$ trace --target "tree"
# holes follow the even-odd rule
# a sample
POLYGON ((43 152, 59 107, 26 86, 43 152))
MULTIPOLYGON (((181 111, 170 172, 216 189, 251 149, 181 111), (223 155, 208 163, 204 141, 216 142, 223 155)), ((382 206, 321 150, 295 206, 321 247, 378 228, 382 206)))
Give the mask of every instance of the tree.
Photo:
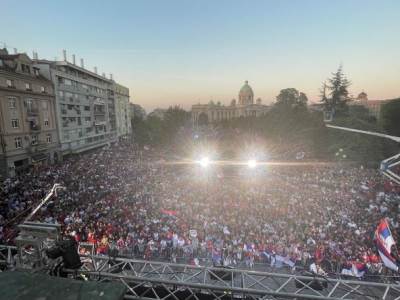
POLYGON ((380 117, 380 122, 381 127, 391 135, 400 136, 400 98, 389 101, 381 106, 380 117))
POLYGON ((332 73, 332 77, 328 80, 329 84, 326 86, 324 83, 322 98, 321 100, 325 103, 325 109, 334 113, 341 113, 346 112, 348 108, 346 103, 350 100, 349 97, 348 88, 351 84, 344 74, 342 68, 341 64, 338 69, 335 73, 332 73), (326 98, 326 87, 330 92, 330 98, 326 98))
POLYGON ((276 98, 276 106, 281 107, 291 108, 298 107, 306 107, 308 99, 306 95, 306 94, 303 93, 294 88, 285 88, 287 89, 282 89, 279 94, 276 98))

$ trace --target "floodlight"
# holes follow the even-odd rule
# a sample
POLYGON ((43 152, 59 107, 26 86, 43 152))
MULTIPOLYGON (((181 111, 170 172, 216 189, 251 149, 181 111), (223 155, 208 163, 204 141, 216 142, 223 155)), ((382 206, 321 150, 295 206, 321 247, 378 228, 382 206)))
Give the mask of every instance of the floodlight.
POLYGON ((208 166, 210 162, 208 157, 203 157, 199 162, 202 167, 206 167, 208 166))
POLYGON ((252 159, 253 160, 248 160, 247 164, 249 168, 253 168, 252 169, 256 167, 257 163, 256 164, 256 160, 252 159))

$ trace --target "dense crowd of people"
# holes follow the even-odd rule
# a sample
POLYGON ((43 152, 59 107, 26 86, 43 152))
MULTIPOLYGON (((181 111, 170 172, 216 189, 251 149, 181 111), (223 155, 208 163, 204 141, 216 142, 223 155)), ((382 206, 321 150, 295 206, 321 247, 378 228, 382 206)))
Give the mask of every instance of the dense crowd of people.
POLYGON ((269 266, 306 267, 315 262, 327 272, 337 272, 349 265, 366 266, 371 272, 378 272, 384 269, 374 244, 374 231, 381 218, 388 218, 395 241, 399 235, 400 194, 398 188, 382 177, 377 170, 340 164, 319 165, 314 163, 292 166, 258 166, 252 170, 242 166, 213 166, 202 168, 196 164, 169 164, 167 158, 158 151, 147 148, 139 150, 130 144, 121 144, 69 158, 56 165, 41 168, 19 177, 5 180, 0 188, 0 244, 11 243, 16 234, 15 224, 48 192, 55 182, 67 188, 55 197, 35 215, 35 220, 61 224, 65 236, 73 236, 77 241, 94 244, 97 254, 107 254, 113 249, 118 250, 119 255, 175 261, 182 259, 186 262, 200 264, 212 263, 234 266, 238 265, 252 267, 259 262, 269 266))

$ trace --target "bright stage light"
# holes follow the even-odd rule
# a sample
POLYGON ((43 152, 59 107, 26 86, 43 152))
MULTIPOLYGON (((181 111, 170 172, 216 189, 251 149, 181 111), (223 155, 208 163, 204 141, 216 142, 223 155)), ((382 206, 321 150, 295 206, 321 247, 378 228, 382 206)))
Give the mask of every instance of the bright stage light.
POLYGON ((208 157, 203 157, 199 162, 202 167, 206 167, 208 166, 210 162, 208 157))
POLYGON ((251 159, 253 160, 248 160, 247 164, 249 168, 255 168, 257 164, 256 161, 256 160, 251 159))

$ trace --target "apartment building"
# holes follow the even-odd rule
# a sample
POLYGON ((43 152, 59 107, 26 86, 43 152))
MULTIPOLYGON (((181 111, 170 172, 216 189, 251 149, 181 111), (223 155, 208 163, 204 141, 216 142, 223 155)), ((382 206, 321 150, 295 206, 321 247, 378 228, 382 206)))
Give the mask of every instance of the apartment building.
POLYGON ((116 123, 117 129, 117 133, 119 138, 124 137, 128 137, 132 131, 131 127, 130 112, 129 93, 129 89, 119 84, 114 82, 115 101, 116 123))
POLYGON ((0 49, 0 178, 12 177, 30 167, 54 162, 59 159, 59 142, 55 112, 55 100, 52 82, 41 75, 40 70, 27 55, 23 53, 9 54, 6 49, 0 49))
POLYGON ((117 141, 118 137, 116 128, 117 124, 113 120, 114 97, 113 92, 113 81, 106 78, 104 74, 101 77, 97 72, 97 67, 93 72, 84 68, 84 63, 82 59, 79 67, 75 61, 75 56, 72 56, 72 62, 67 61, 65 50, 64 52, 64 60, 58 61, 36 60, 36 65, 40 70, 41 74, 53 82, 55 91, 56 107, 56 114, 58 122, 58 132, 60 139, 61 150, 63 155, 77 153, 106 145, 113 142, 117 141))

